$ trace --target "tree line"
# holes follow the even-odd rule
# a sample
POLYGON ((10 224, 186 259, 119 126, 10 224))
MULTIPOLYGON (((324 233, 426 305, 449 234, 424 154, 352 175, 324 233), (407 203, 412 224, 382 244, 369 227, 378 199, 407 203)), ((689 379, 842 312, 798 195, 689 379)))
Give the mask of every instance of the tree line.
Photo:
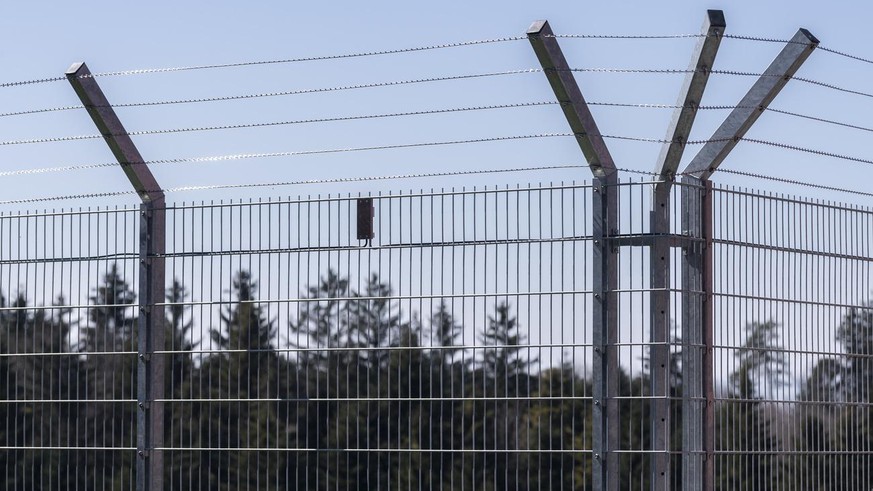
MULTIPOLYGON (((176 280, 167 292, 167 402, 164 409, 166 489, 589 489, 592 470, 592 384, 571 363, 548 367, 540 365, 509 302, 498 302, 482 327, 476 328, 477 350, 462 345, 463 323, 444 302, 431 313, 402 314, 389 285, 373 273, 359 291, 332 270, 306 289, 287 326, 279 326, 258 302, 257 281, 241 270, 230 281, 232 299, 204 340, 191 335, 195 321, 187 289, 176 280)), ((135 449, 136 417, 136 293, 113 265, 91 293, 87 315, 75 319, 63 296, 47 308, 29 306, 25 296, 0 297, 0 477, 3 489, 131 489, 136 465, 135 449)), ((773 321, 745 325, 745 343, 735 351, 735 371, 715 376, 727 380, 728 394, 716 406, 716 480, 718 489, 859 489, 870 486, 873 449, 873 413, 869 404, 873 380, 873 315, 869 308, 854 308, 845 314, 835 333, 843 355, 820 358, 789 409, 766 401, 769 388, 785 383, 789 366, 773 321)), ((647 450, 649 375, 620 373, 621 449, 647 450)), ((648 453, 640 452, 621 455, 621 489, 648 487, 648 453)), ((673 447, 681 450, 681 352, 672 353, 673 447)), ((673 457, 673 488, 681 489, 681 457, 673 457)))

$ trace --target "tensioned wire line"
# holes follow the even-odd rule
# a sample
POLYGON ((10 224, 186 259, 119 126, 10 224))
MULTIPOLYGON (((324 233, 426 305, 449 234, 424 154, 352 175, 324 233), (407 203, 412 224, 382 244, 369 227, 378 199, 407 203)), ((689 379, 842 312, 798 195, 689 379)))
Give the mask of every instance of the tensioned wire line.
MULTIPOLYGON (((282 181, 263 183, 228 184, 212 185, 184 186, 158 190, 166 193, 190 191, 272 187, 299 185, 326 184, 390 180, 459 176, 505 173, 586 168, 588 165, 570 164, 551 165, 484 170, 455 171, 432 173, 410 174, 323 179, 295 181, 282 181)), ((0 201, 0 205, 79 199, 133 195, 141 194, 133 190, 119 191, 48 197, 42 197, 0 201)), ((151 193, 159 191, 157 190, 146 191, 151 193)), ((119 164, 109 164, 117 166, 119 164)))
MULTIPOLYGON (((808 44, 806 43, 783 39, 741 35, 729 34, 722 34, 723 38, 770 43, 787 44, 808 44)), ((815 50, 823 51, 835 55, 869 64, 873 64, 873 59, 830 48, 826 46, 818 45, 815 50)))
MULTIPOLYGON (((446 141, 419 142, 402 144, 308 150, 233 154, 212 156, 190 157, 151 160, 142 162, 131 162, 126 165, 193 164, 253 159, 303 156, 398 149, 495 142, 573 136, 573 133, 547 133, 539 134, 522 135, 446 141)), ((0 177, 33 174, 84 170, 119 166, 118 162, 104 163, 82 164, 0 172, 0 177)))
MULTIPOLYGON (((226 184, 185 186, 162 189, 158 191, 168 193, 210 190, 277 187, 299 185, 328 184, 390 180, 443 177, 555 170, 578 169, 587 168, 587 165, 573 164, 560 164, 525 167, 484 170, 451 171, 445 172, 340 178, 293 181, 281 181, 261 183, 226 184)), ((721 172, 774 181, 864 196, 873 196, 873 193, 765 175, 721 168, 721 172)), ((131 195, 139 195, 136 190, 119 191, 21 199, 0 201, 0 205, 108 197, 131 195)), ((743 138, 742 140, 789 149, 809 152, 831 157, 842 158, 873 164, 871 160, 857 159, 836 154, 760 140, 743 138)), ((616 171, 627 172, 648 175, 656 175, 650 171, 617 167, 616 171)), ((657 139, 637 139, 641 141, 653 142, 657 139)), ((688 144, 700 144, 705 142, 693 141, 688 144)), ((108 166, 116 166, 119 164, 104 164, 108 166)), ((571 135, 552 135, 556 136, 573 136, 571 135)), ((612 136, 602 135, 607 138, 612 136)))
MULTIPOLYGON (((341 54, 281 59, 195 65, 122 70, 93 73, 81 78, 135 75, 217 69, 221 69, 305 62, 335 60, 406 53, 516 41, 526 40, 526 36, 507 37, 406 48, 341 54)), ((708 34, 697 33, 695 34, 646 35, 573 34, 553 35, 557 38, 597 39, 627 39, 646 40, 696 38, 704 37, 708 34)), ((0 83, 0 88, 39 84, 63 81, 67 78, 59 76, 0 83)), ((734 39, 787 44, 794 41, 762 37, 722 34, 721 37, 734 39)), ((873 64, 873 60, 860 56, 818 45, 817 49, 861 62, 873 64)))
MULTIPOLYGON (((138 69, 98 72, 79 78, 89 78, 163 73, 257 66, 346 59, 416 52, 461 47, 516 41, 528 39, 524 36, 508 37, 450 43, 434 45, 384 50, 306 57, 224 63, 138 69)), ((0 88, 54 82, 66 80, 65 77, 52 77, 0 83, 0 88)))
MULTIPOLYGON (((235 124, 180 128, 135 131, 111 136, 135 136, 221 130, 268 127, 286 125, 321 123, 412 116, 428 115, 502 109, 558 105, 557 101, 538 101, 507 104, 490 105, 390 113, 295 120, 266 122, 243 123, 235 124)), ((866 127, 845 122, 768 107, 764 110, 785 115, 869 132, 873 132, 873 128, 866 127)), ((6 141, 0 141, 0 146, 99 139, 105 135, 94 134, 89 135, 6 141)), ((630 103, 589 101, 587 105, 594 106, 658 109, 675 109, 683 107, 675 104, 630 103)), ((729 110, 739 108, 749 108, 748 106, 714 105, 701 105, 697 110, 729 110)))
MULTIPOLYGON (((688 69, 661 69, 655 68, 651 69, 621 68, 570 68, 569 71, 574 72, 617 73, 635 73, 658 74, 683 74, 694 73, 700 70, 688 69)), ((793 76, 788 79, 790 79, 840 92, 873 98, 873 93, 847 88, 826 82, 819 81, 803 77, 793 76)), ((750 77, 776 77, 783 78, 784 76, 780 74, 770 74, 732 70, 714 69, 707 71, 711 74, 750 77)))
MULTIPOLYGON (((447 81, 453 81, 543 72, 541 68, 524 69, 457 75, 351 85, 306 89, 196 98, 173 99, 158 101, 148 101, 92 106, 117 108, 134 107, 146 107, 170 105, 222 102, 263 98, 312 94, 361 89, 387 87, 447 81)), ((671 74, 685 74, 697 72, 690 69, 626 68, 570 68, 571 72, 610 73, 671 74)), ((82 109, 83 105, 63 106, 0 113, 0 117, 19 116, 82 109)), ((832 84, 794 76, 795 80, 842 92, 873 98, 873 94, 845 88, 832 84)), ((730 70, 710 70, 709 73, 714 74, 740 76, 766 76, 761 73, 730 70)))
MULTIPOLYGON (((420 142, 400 144, 293 151, 233 154, 213 156, 189 157, 151 160, 142 162, 130 162, 126 165, 194 164, 265 158, 292 157, 385 150, 431 147, 526 140, 562 137, 576 137, 574 133, 542 133, 538 134, 519 135, 443 141, 420 142)), ((119 166, 117 162, 109 163, 95 163, 6 171, 0 172, 0 177, 84 170, 119 166)), ((653 143, 670 143, 664 139, 602 134, 602 138, 653 143)), ((688 140, 685 145, 698 145, 713 141, 724 141, 722 140, 688 140)))
MULTIPOLYGON (((380 82, 309 89, 304 89, 247 94, 210 97, 137 102, 106 105, 96 105, 92 107, 111 107, 115 108, 156 106, 218 102, 274 97, 311 94, 362 89, 388 87, 404 85, 493 77, 531 73, 541 73, 542 69, 525 69, 469 74, 380 82)), ((80 109, 84 108, 83 104, 67 106, 20 111, 0 114, 0 117, 15 116, 80 109)))
MULTIPOLYGON (((244 123, 224 125, 148 130, 106 135, 97 134, 21 140, 0 141, 0 146, 61 142, 100 139, 106 136, 137 136, 223 130, 253 128, 260 128, 276 126, 336 122, 416 116, 457 113, 478 111, 559 105, 558 101, 539 101, 533 102, 464 107, 376 114, 345 116, 266 122, 244 123)), ((612 103, 600 103, 594 102, 589 105, 637 108, 678 108, 681 106, 673 105, 612 103)), ((731 106, 703 106, 698 109, 729 109, 731 106)))
MULTIPOLYGON (((499 38, 458 42, 416 47, 340 54, 282 59, 264 60, 169 67, 163 67, 110 71, 94 73, 80 78, 139 75, 148 74, 220 69, 320 61, 337 60, 417 52, 509 42, 526 40, 528 36, 512 36, 499 38)), ((558 35, 554 37, 597 39, 646 39, 650 40, 663 39, 691 38, 704 36, 700 34, 649 35, 558 35)), ((0 83, 0 88, 55 82, 66 80, 66 77, 59 76, 0 83)))
MULTIPOLYGON (((197 98, 174 99, 159 101, 149 101, 113 104, 104 106, 99 104, 93 107, 111 107, 115 108, 140 107, 218 102, 274 97, 300 95, 373 88, 377 88, 448 81, 454 81, 543 72, 542 68, 531 68, 503 71, 491 72, 402 80, 317 88, 222 96, 197 98)), ((673 70, 592 68, 594 69, 575 69, 579 71, 588 71, 608 73, 657 73, 668 74, 689 72, 689 70, 673 70)), ((0 113, 0 117, 17 116, 82 109, 83 105, 66 106, 0 113)))
MULTIPOLYGON (((160 190, 167 193, 186 191, 283 186, 415 178, 512 172, 519 172, 558 169, 581 168, 586 166, 575 164, 488 170, 479 170, 372 177, 340 178, 331 179, 261 183, 194 186, 186 186, 160 190)), ((503 141, 536 138, 561 137, 576 136, 570 133, 528 135, 442 142, 431 142, 373 147, 253 154, 246 154, 159 160, 132 164, 144 165, 149 164, 209 162, 254 158, 307 155, 340 152, 347 152, 442 145, 503 141)), ((740 140, 769 146, 869 164, 873 165, 873 160, 849 156, 770 141, 748 138, 740 138, 740 140)), ((138 194, 135 190, 20 199, 0 201, 0 204, 16 204, 51 201, 117 196, 138 194)), ((117 166, 117 163, 105 163, 51 168, 2 172, 0 176, 117 166)), ((604 138, 612 138, 653 143, 668 143, 668 140, 614 135, 600 135, 604 138)), ((844 192, 854 192, 861 195, 867 194, 846 189, 793 181, 792 183, 812 186, 844 192)), ((687 141, 686 145, 698 145, 716 141, 726 141, 723 139, 711 140, 687 141)), ((620 171, 652 174, 648 172, 632 169, 615 169, 620 171)), ((769 176, 754 175, 747 173, 751 177, 769 178, 769 176)), ((720 170, 740 174, 740 171, 720 170)))
MULTIPOLYGON (((669 39, 698 38, 710 36, 710 34, 700 33, 695 34, 657 35, 600 35, 578 34, 560 34, 548 37, 578 39, 669 39)), ((760 36, 743 35, 735 34, 723 33, 715 36, 730 39, 767 43, 788 44, 801 44, 805 45, 809 43, 795 41, 788 39, 772 38, 760 36)), ((873 64, 873 59, 824 46, 820 44, 816 46, 816 50, 823 51, 835 55, 869 64, 873 64)))
POLYGON ((801 186, 856 195, 868 197, 873 197, 873 193, 845 188, 813 183, 786 178, 755 173, 729 169, 719 168, 716 172, 732 174, 758 179, 767 180, 801 186))
MULTIPOLYGON (((129 165, 197 164, 252 159, 305 156, 372 151, 415 148, 513 141, 563 137, 576 137, 574 133, 543 133, 535 134, 506 136, 459 140, 437 141, 373 146, 274 152, 233 154, 213 156, 189 157, 153 160, 127 163, 129 165)), ((738 140, 827 157, 873 165, 873 160, 861 157, 857 157, 778 142, 743 137, 738 140)), ((119 166, 117 162, 97 163, 16 170, 0 172, 0 177, 85 170, 119 166)), ((601 134, 600 138, 662 144, 673 142, 662 138, 653 138, 618 135, 601 134)), ((708 143, 734 140, 729 139, 688 140, 684 145, 700 145, 708 143)))
POLYGON ((363 115, 344 116, 267 122, 244 123, 236 124, 194 127, 148 130, 137 131, 107 135, 97 134, 22 140, 0 141, 0 146, 24 144, 46 143, 98 139, 104 138, 104 136, 136 136, 166 134, 207 131, 253 128, 260 128, 276 126, 350 121, 443 114, 517 108, 558 105, 557 101, 539 101, 532 102, 451 108, 363 115))

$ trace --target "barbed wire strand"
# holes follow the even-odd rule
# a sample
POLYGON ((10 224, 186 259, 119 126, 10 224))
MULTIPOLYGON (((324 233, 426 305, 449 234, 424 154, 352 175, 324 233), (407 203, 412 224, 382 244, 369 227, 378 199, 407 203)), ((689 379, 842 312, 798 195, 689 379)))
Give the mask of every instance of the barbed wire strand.
MULTIPOLYGON (((291 181, 282 181, 263 183, 224 184, 215 185, 185 186, 169 188, 158 190, 165 193, 208 190, 227 189, 273 187, 298 185, 327 184, 421 178, 444 177, 502 173, 525 172, 583 168, 587 168, 587 165, 571 164, 495 169, 487 169, 414 174, 405 174, 382 176, 371 176, 291 181)), ((121 191, 103 192, 61 196, 29 198, 0 201, 0 205, 79 199, 122 196, 127 195, 138 195, 138 191, 130 190, 121 191)), ((152 193, 157 191, 146 191, 152 193)))
MULTIPOLYGON (((90 78, 135 75, 176 72, 256 66, 345 59, 389 55, 461 47, 525 40, 526 36, 509 37, 478 40, 396 49, 317 56, 281 59, 195 65, 185 66, 151 68, 98 72, 79 78, 90 78)), ((50 77, 27 80, 0 83, 0 88, 54 82, 66 80, 66 77, 50 77)))
MULTIPOLYGON (((515 168, 474 170, 413 174, 406 174, 382 176, 370 176, 292 181, 280 181, 263 183, 224 184, 214 185, 184 186, 161 189, 160 192, 169 193, 208 190, 273 187, 300 185, 323 184, 426 178, 505 173, 551 170, 582 169, 589 166, 576 164, 562 164, 556 165, 515 168)), ((813 183, 792 179, 730 169, 722 168, 718 172, 796 185, 869 197, 873 197, 873 193, 850 189, 813 183)), ((17 199, 0 201, 1 205, 107 197, 114 197, 128 195, 137 195, 138 191, 130 190, 121 191, 90 193, 71 195, 17 199)), ((617 168, 618 171, 652 176, 656 173, 636 169, 617 168)))
MULTIPOLYGON (((443 141, 421 142, 401 144, 294 151, 229 154, 225 155, 175 158, 126 163, 126 165, 153 165, 210 163, 240 160, 268 158, 291 157, 346 153, 415 148, 514 141, 563 137, 576 137, 574 133, 542 133, 536 134, 519 135, 443 141)), ((85 170, 113 167, 120 165, 116 162, 105 162, 103 163, 93 163, 4 171, 0 172, 0 177, 6 177, 37 174, 85 170)), ((606 139, 616 139, 649 143, 670 143, 664 139, 604 134, 599 136, 606 139)), ((710 139, 708 140, 688 140, 685 145, 700 145, 713 141, 722 141, 726 139, 710 139)))
POLYGON ((873 128, 853 124, 830 119, 788 111, 776 108, 769 108, 768 106, 767 111, 790 116, 798 118, 811 120, 828 124, 854 129, 869 132, 873 132, 873 128))
MULTIPOLYGON (((288 125, 324 123, 415 116, 431 115, 520 108, 559 105, 558 101, 537 101, 517 103, 451 108, 403 112, 348 116, 267 122, 243 123, 236 124, 149 130, 134 131, 126 133, 107 135, 110 136, 139 136, 238 129, 259 128, 288 125)), ((0 141, 0 146, 88 140, 104 138, 101 134, 83 135, 22 140, 0 141)), ((595 105, 640 108, 677 108, 681 106, 673 105, 613 103, 601 103, 593 102, 589 105, 595 105)), ((654 139, 613 135, 603 135, 607 138, 624 139, 657 143, 664 143, 663 139, 654 139)), ((732 106, 704 106, 703 109, 728 109, 732 106)), ((805 116, 785 111, 777 111, 784 114, 801 117, 805 116)), ((855 127, 848 124, 842 124, 846 126, 855 127)), ((819 118, 807 117, 814 120, 819 118)), ((818 119, 825 122, 829 120, 818 119)))
POLYGON ((526 40, 527 36, 513 36, 507 37, 449 43, 416 47, 394 49, 332 55, 317 56, 255 61, 168 67, 125 70, 101 72, 92 74, 93 77, 123 76, 200 70, 219 69, 294 63, 335 60, 409 53, 442 49, 473 46, 526 40))
POLYGON ((849 161, 873 165, 873 159, 857 157, 804 147, 778 142, 744 137, 740 140, 752 143, 806 153, 832 158, 849 161))
MULTIPOLYGON (((529 68, 504 71, 402 80, 340 86, 247 94, 198 98, 190 98, 113 104, 108 106, 97 105, 93 107, 104 107, 123 108, 220 102, 261 98, 311 94, 361 89, 389 87, 403 85, 439 82, 534 73, 543 73, 543 68, 529 68)), ((570 71, 587 72, 616 73, 661 73, 665 74, 686 73, 694 70, 681 69, 633 69, 599 68, 577 68, 570 71)), ((1 113, 0 117, 20 116, 25 115, 83 109, 82 105, 65 106, 1 113)))
POLYGON ((730 169, 719 168, 717 172, 739 175, 741 176, 773 181, 825 190, 841 192, 860 196, 873 197, 873 193, 839 187, 813 183, 792 179, 736 170, 730 169))
POLYGON ((873 64, 873 59, 867 58, 861 56, 855 55, 826 47, 820 45, 817 49, 839 56, 847 58, 869 64, 873 64))
POLYGON ((807 43, 801 43, 795 42, 789 39, 784 39, 756 36, 736 34, 723 33, 721 38, 761 42, 768 43, 791 44, 809 44, 807 43))
MULTIPOLYGON (((443 49, 519 41, 525 40, 528 36, 509 36, 505 37, 405 48, 316 56, 279 59, 193 65, 108 71, 95 73, 82 78, 122 76, 232 68, 333 60, 389 55, 443 49)), ((687 34, 643 35, 632 34, 628 35, 618 34, 557 34, 552 37, 570 39, 614 39, 653 40, 699 38, 708 35, 701 33, 689 33, 687 34)), ((795 41, 783 39, 723 33, 722 38, 784 44, 795 43, 795 41)), ((0 87, 13 87, 62 81, 67 77, 58 76, 0 83, 0 87)), ((868 58, 820 45, 816 49, 839 56, 873 65, 873 59, 868 58)))
MULTIPOLYGON (((291 157, 343 153, 441 146, 511 141, 519 140, 575 136, 571 133, 545 133, 535 134, 456 140, 388 145, 293 151, 230 154, 214 156, 188 157, 152 160, 141 162, 131 162, 126 165, 152 165, 209 163, 240 160, 268 158, 291 157)), ((112 167, 116 167, 120 164, 114 161, 105 163, 94 163, 5 171, 0 172, 0 177, 84 170, 112 167)))
MULTIPOLYGON (((667 109, 674 109, 682 107, 674 104, 648 103, 631 103, 609 102, 588 101, 587 104, 595 106, 627 107, 642 108, 667 109)), ((4 113, 0 113, 0 117, 4 117, 72 110, 81 109, 85 107, 81 105, 68 106, 4 113)), ((122 107, 128 107, 163 104, 170 104, 181 103, 176 101, 168 101, 157 103, 132 103, 120 105, 111 105, 115 108, 122 107)), ((732 109, 737 106, 723 105, 706 105, 697 107, 700 110, 725 109, 732 109)), ((349 88, 336 88, 332 89, 313 89, 318 91, 337 90, 345 90, 349 88)), ((364 86, 356 86, 355 88, 361 88, 364 86)), ((518 73, 528 73, 526 71, 518 73)), ((305 93, 311 93, 310 90, 305 93)), ((290 93, 286 93, 285 95, 290 95, 290 93)), ((93 106, 96 107, 104 107, 102 106, 93 106)))
MULTIPOLYGON (((197 98, 174 99, 159 101, 148 101, 112 104, 112 108, 142 107, 219 102, 322 93, 361 89, 388 87, 404 85, 494 77, 543 72, 542 68, 525 69, 425 78, 307 89, 197 98)), ((687 74, 697 71, 692 69, 621 68, 570 68, 571 72, 606 73, 674 74, 687 74)), ((64 106, 0 113, 0 117, 18 116, 65 111, 85 108, 81 105, 64 106)), ((873 94, 801 77, 793 77, 795 80, 841 92, 872 98, 873 94)), ((752 77, 767 76, 761 73, 732 70, 711 70, 710 74, 752 77)), ((638 107, 657 107, 661 108, 674 107, 669 105, 638 105, 638 107)), ((733 106, 719 106, 718 109, 725 109, 733 106)))
MULTIPOLYGON (((674 69, 668 68, 664 69, 652 68, 612 68, 599 67, 595 68, 570 68, 566 71, 575 72, 602 73, 623 73, 664 74, 683 74, 694 73, 698 71, 694 69, 674 69)), ((873 98, 873 93, 847 88, 826 82, 819 81, 803 77, 792 76, 789 80, 796 80, 805 83, 837 91, 866 97, 873 98)), ((733 70, 715 69, 709 71, 710 74, 750 77, 783 77, 783 75, 733 70)))
MULTIPOLYGON (((395 86, 471 79, 493 77, 531 73, 541 73, 542 69, 533 68, 514 70, 424 78, 339 86, 306 89, 211 97, 179 99, 125 103, 106 105, 97 105, 93 107, 107 107, 120 108, 143 107, 218 102, 299 95, 323 93, 361 89, 389 87, 395 86)), ((80 109, 84 109, 83 105, 66 106, 2 113, 0 117, 15 116, 80 109)))
MULTIPOLYGON (((295 151, 231 154, 226 155, 177 158, 128 163, 128 165, 153 165, 209 163, 239 160, 267 158, 290 157, 372 151, 457 145, 499 142, 562 137, 576 137, 574 133, 542 133, 538 134, 518 135, 458 140, 409 143, 402 144, 295 151)), ((743 137, 738 140, 742 141, 827 157, 873 165, 873 160, 772 141, 743 137)), ((5 177, 115 167, 118 163, 103 163, 85 164, 5 171, 0 172, 0 177, 5 177)), ((665 139, 605 134, 598 136, 607 139, 663 144, 672 142, 665 139)), ((689 140, 684 144, 691 146, 734 140, 734 138, 713 138, 702 140, 689 140)))
MULTIPOLYGON (((558 101, 540 101, 532 102, 451 108, 402 112, 320 118, 266 122, 244 123, 224 125, 145 130, 105 135, 106 136, 139 136, 222 130, 271 127, 277 126, 352 121, 441 114, 508 109, 554 105, 558 105, 558 101)), ((100 134, 83 135, 20 140, 0 141, 0 146, 78 141, 105 138, 100 134)))
POLYGON ((572 39, 618 39, 643 40, 684 39, 706 37, 708 34, 698 33, 690 33, 688 34, 676 34, 654 35, 641 35, 601 34, 558 34, 542 37, 548 37, 572 39))
MULTIPOLYGON (((789 44, 808 44, 804 42, 796 42, 791 40, 753 36, 749 36, 732 34, 723 34, 722 37, 726 38, 762 42, 770 43, 789 44)), ((869 64, 873 64, 873 59, 868 58, 835 49, 822 45, 818 45, 815 50, 823 51, 835 55, 847 58, 869 64)))
MULTIPOLYGON (((417 52, 442 49, 483 45, 526 40, 528 36, 510 36, 506 37, 468 41, 416 47, 374 51, 294 58, 223 63, 168 67, 121 70, 94 73, 82 78, 138 75, 216 69, 221 69, 305 62, 336 60, 417 52)), ((553 36, 559 38, 614 39, 671 39, 700 37, 704 34, 648 35, 611 35, 568 34, 553 36)), ((55 82, 66 80, 66 77, 58 76, 0 83, 0 88, 55 82)))
POLYGON ((807 78, 801 77, 792 77, 792 80, 795 80, 809 84, 822 87, 841 92, 852 94, 869 98, 873 98, 873 93, 850 89, 824 82, 813 80, 807 78))

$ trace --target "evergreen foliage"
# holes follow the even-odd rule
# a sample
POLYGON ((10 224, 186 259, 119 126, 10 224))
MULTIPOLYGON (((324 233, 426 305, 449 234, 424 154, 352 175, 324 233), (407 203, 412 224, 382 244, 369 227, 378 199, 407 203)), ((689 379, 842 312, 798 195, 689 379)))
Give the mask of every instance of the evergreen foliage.
MULTIPOLYGON (((303 292, 284 327, 259 300, 257 282, 244 270, 229 279, 229 298, 213 326, 189 309, 189 291, 176 280, 167 291, 166 324, 168 350, 166 444, 175 450, 166 452, 167 483, 177 489, 590 489, 593 465, 592 386, 571 363, 542 367, 510 302, 496 302, 483 325, 469 326, 443 301, 430 312, 403 312, 389 284, 372 274, 358 288, 332 270, 303 292), (209 334, 199 340, 197 328, 209 334)), ((0 489, 130 489, 134 481, 134 452, 112 449, 135 447, 136 412, 136 295, 117 266, 110 266, 89 296, 91 304, 79 317, 60 296, 50 307, 32 306, 23 295, 0 299, 0 446, 45 449, 0 451, 0 489), (68 447, 95 447, 101 449, 72 451, 68 447)), ((857 451, 873 448, 873 413, 869 408, 872 373, 866 357, 873 354, 871 308, 850 308, 835 330, 843 355, 821 357, 799 387, 791 410, 768 402, 791 379, 776 323, 767 320, 745 326, 745 341, 736 351, 727 396, 716 408, 716 450, 716 476, 718 489, 862 489, 870 485, 870 454, 857 451)), ((640 450, 620 458, 621 488, 648 488, 649 372, 619 374, 622 449, 640 450)), ((673 448, 681 449, 681 353, 673 352, 671 362, 673 448)), ((682 489, 679 457, 674 464, 673 489, 682 489)))

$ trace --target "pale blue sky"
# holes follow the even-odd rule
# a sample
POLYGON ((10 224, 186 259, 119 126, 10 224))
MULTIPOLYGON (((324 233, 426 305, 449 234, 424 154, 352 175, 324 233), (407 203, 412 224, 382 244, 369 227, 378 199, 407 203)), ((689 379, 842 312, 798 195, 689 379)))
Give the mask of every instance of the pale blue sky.
MULTIPOLYGON (((558 34, 670 34, 698 32, 707 7, 725 9, 729 33, 790 39, 799 26, 808 28, 826 46, 873 59, 867 32, 873 8, 869 2, 556 2, 135 2, 7 4, 0 19, 2 82, 58 76, 74 61, 86 61, 94 72, 340 54, 522 35, 533 20, 546 18, 558 34)), ((539 66, 526 40, 496 44, 376 57, 167 74, 100 78, 107 96, 114 103, 280 91, 530 68, 539 66)), ((136 141, 147 159, 262 152, 311 150, 568 131, 558 107, 550 106, 443 115, 138 137, 136 141)), ((230 102, 118 110, 130 131, 398 112, 551 100, 552 95, 542 73, 474 80, 230 102)), ((572 139, 565 138, 304 157, 234 161, 220 164, 161 166, 153 170, 164 187, 245 182, 262 182, 578 163, 583 159, 572 139)), ((741 143, 723 166, 862 190, 873 177, 872 166, 741 143)), ((695 40, 633 41, 561 39, 571 67, 685 68, 695 40)), ((586 169, 476 177, 187 193, 170 194, 170 201, 491 184, 590 178, 586 169)), ((767 113, 748 135, 871 159, 869 133, 767 113)), ((589 101, 673 104, 683 75, 626 75, 582 73, 576 75, 589 101)), ((129 186, 118 168, 4 178, 4 199, 124 190, 129 186)), ((870 127, 873 98, 846 95, 795 81, 774 101, 774 107, 870 127)), ((4 170, 111 161, 111 154, 101 141, 0 146, 4 170)), ((0 119, 0 141, 91 134, 96 131, 84 111, 78 110, 0 119)), ((798 75, 862 91, 873 92, 873 66, 822 52, 814 53, 798 75)), ((602 133, 662 139, 671 110, 594 108, 602 133)), ((78 102, 66 81, 0 89, 0 112, 70 105, 78 102)), ((715 68, 758 72, 766 68, 781 45, 725 39, 715 68)), ((610 148, 619 167, 651 170, 660 145, 609 140, 610 148)), ((721 76, 712 78, 704 104, 735 104, 753 82, 753 78, 721 76)), ((795 188, 718 173, 713 180, 869 205, 872 199, 795 188)), ((692 139, 707 138, 727 112, 702 112, 692 139)), ((80 201, 75 204, 137 203, 135 195, 107 200, 80 201)), ((50 202, 38 208, 61 206, 50 202)))

